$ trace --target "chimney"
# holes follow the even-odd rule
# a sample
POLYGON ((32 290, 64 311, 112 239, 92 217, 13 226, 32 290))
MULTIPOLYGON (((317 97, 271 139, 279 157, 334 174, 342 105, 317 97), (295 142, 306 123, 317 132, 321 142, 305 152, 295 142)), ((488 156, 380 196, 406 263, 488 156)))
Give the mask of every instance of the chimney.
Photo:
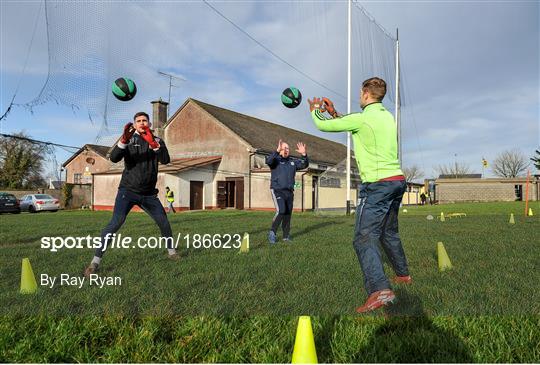
POLYGON ((167 117, 168 105, 169 103, 162 101, 161 98, 157 101, 152 101, 152 108, 153 112, 152 119, 152 127, 154 130, 156 135, 163 138, 163 128, 167 121, 167 117))

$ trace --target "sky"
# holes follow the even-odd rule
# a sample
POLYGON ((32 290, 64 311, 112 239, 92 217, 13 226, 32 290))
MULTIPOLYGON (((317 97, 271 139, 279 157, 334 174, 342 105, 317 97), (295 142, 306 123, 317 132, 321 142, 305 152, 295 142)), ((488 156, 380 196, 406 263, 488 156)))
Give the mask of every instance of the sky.
MULTIPOLYGON (((187 96, 343 143, 346 135, 320 132, 313 125, 308 110, 307 97, 327 96, 334 100, 339 111, 347 112, 346 100, 328 89, 347 95, 346 18, 347 3, 343 1, 326 2, 250 1, 210 2, 213 6, 275 53, 328 88, 323 88, 276 59, 202 2, 157 1, 152 5, 142 2, 95 2, 82 9, 80 4, 48 1, 49 38, 54 42, 48 45, 43 2, 1 0, 0 113, 4 112, 17 89, 15 102, 22 104, 34 99, 43 87, 49 68, 49 48, 55 56, 48 91, 57 92, 69 104, 85 103, 93 116, 91 121, 85 108, 77 109, 51 101, 33 108, 32 113, 25 108, 14 106, 7 118, 0 123, 1 132, 11 134, 23 130, 33 138, 73 146, 95 143, 100 129, 105 100, 110 114, 110 135, 115 136, 128 116, 139 110, 151 111, 149 101, 168 98, 168 80, 157 75, 157 69, 181 76, 187 81, 176 81, 171 94, 171 110, 175 112, 187 96), (116 75, 131 75, 138 86, 138 95, 132 102, 121 103, 110 98, 101 85, 116 75), (303 94, 303 102, 297 109, 286 109, 278 101, 282 89, 295 85, 303 94), (105 43, 115 51, 103 54, 105 43)), ((434 167, 458 162, 468 164, 473 172, 482 173, 482 157, 491 162, 501 151, 518 148, 528 159, 540 145, 539 1, 364 1, 359 3, 392 36, 399 27, 402 103, 402 154, 404 167, 419 166, 426 178, 438 176, 434 167)), ((393 41, 374 30, 376 25, 366 23, 358 8, 354 8, 352 102, 352 112, 358 112, 358 89, 362 80, 373 75, 384 76, 393 88, 393 41), (377 47, 376 53, 369 50, 371 42, 377 47)), ((70 156, 70 152, 58 149, 57 160, 61 163, 70 156)), ((393 90, 384 102, 393 112, 393 90)), ((488 167, 486 176, 494 176, 488 167)))

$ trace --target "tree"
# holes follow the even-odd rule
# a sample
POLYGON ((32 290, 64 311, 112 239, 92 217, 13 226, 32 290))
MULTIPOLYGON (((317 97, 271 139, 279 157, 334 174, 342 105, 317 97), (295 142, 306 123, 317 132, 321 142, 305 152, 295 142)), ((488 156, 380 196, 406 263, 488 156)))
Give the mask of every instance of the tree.
POLYGON ((527 158, 517 149, 503 151, 498 155, 492 164, 492 170, 494 174, 500 177, 507 178, 512 178, 516 177, 525 172, 528 166, 527 158))
POLYGON ((470 174, 471 172, 470 166, 465 163, 455 162, 456 163, 452 163, 445 165, 440 165, 434 168, 441 175, 451 175, 457 177, 461 175, 470 174))
POLYGON ((14 135, 15 137, 8 137, 0 136, 0 187, 14 189, 31 189, 44 186, 45 182, 42 175, 43 164, 48 150, 47 145, 43 144, 35 143, 25 140, 28 136, 21 132, 14 135))
POLYGON ((533 156, 533 157, 529 159, 534 162, 533 163, 537 170, 540 170, 540 150, 536 150, 536 157, 533 156))
POLYGON ((413 165, 409 167, 404 167, 402 170, 406 179, 407 182, 413 182, 413 181, 423 177, 424 173, 417 165, 413 165))

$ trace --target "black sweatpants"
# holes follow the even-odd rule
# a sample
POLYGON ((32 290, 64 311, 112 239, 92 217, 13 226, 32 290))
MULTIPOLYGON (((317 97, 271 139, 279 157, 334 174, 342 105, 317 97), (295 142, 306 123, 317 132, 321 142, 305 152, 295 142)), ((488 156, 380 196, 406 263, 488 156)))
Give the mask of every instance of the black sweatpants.
POLYGON ((289 190, 277 190, 271 189, 272 196, 276 209, 276 213, 273 219, 272 224, 271 230, 276 233, 281 223, 283 232, 283 237, 289 237, 291 217, 293 209, 293 205, 294 195, 293 191, 289 190))
POLYGON ((162 237, 170 238, 167 242, 167 249, 173 249, 172 231, 164 209, 156 195, 145 196, 129 191, 124 188, 119 188, 117 194, 114 207, 113 216, 108 224, 101 233, 101 245, 95 250, 95 256, 101 258, 108 246, 109 239, 106 234, 112 234, 117 232, 125 222, 127 215, 136 204, 154 219, 160 230, 162 237))

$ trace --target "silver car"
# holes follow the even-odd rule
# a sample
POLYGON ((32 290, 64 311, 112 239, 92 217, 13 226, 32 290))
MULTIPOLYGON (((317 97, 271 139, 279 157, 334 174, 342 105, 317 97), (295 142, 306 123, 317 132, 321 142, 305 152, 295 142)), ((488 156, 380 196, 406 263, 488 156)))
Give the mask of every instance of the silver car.
POLYGON ((34 213, 42 211, 50 211, 54 212, 58 211, 60 207, 59 200, 47 194, 32 194, 23 196, 20 200, 20 207, 21 211, 29 211, 30 213, 34 213))

